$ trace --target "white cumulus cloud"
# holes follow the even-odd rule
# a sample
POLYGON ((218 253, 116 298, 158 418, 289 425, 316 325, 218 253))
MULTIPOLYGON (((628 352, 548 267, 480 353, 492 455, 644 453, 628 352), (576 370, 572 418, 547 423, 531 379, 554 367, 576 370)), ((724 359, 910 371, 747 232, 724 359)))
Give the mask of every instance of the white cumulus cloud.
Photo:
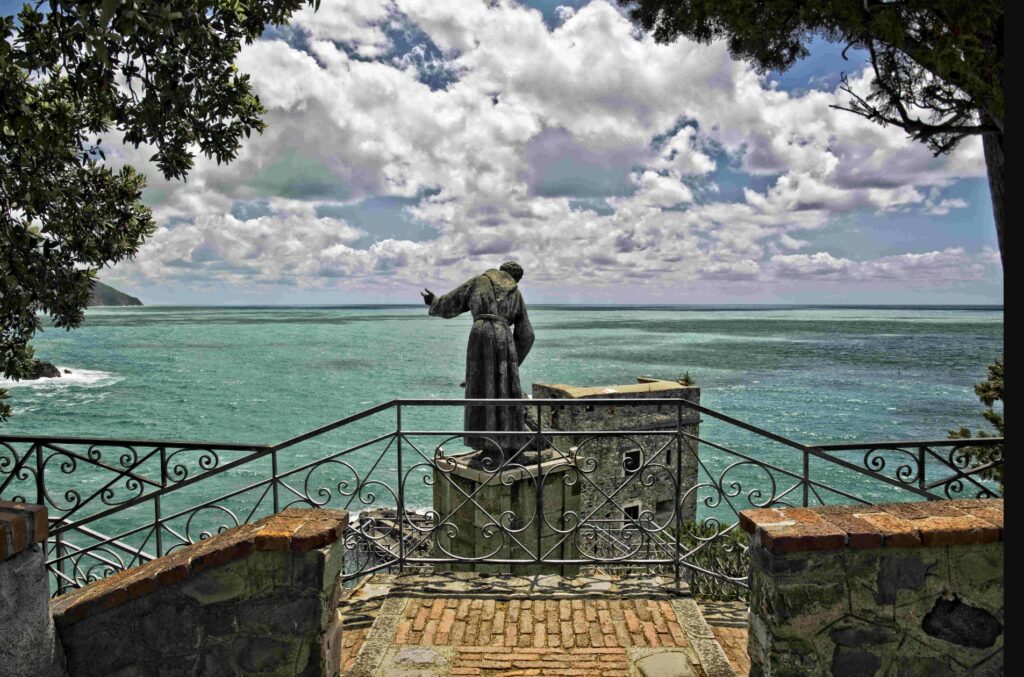
MULTIPOLYGON (((577 10, 559 6, 557 27, 548 28, 540 12, 509 0, 336 0, 297 14, 291 27, 305 38, 302 45, 272 36, 245 47, 238 60, 267 108, 268 131, 247 141, 236 161, 225 167, 201 158, 187 182, 164 182, 147 162, 152 149, 113 149, 111 159, 150 169, 149 199, 162 226, 136 260, 119 266, 114 277, 156 284, 159 279, 212 280, 234 285, 253 283, 414 290, 424 278, 454 282, 509 257, 522 260, 533 284, 555 291, 570 270, 580 288, 608 287, 628 278, 638 284, 676 284, 687 281, 876 280, 943 282, 942 266, 961 265, 967 276, 990 274, 992 262, 957 248, 861 261, 810 249, 813 233, 849 213, 909 213, 935 218, 968 204, 943 192, 958 180, 985 175, 980 143, 970 138, 954 153, 937 158, 901 133, 829 107, 845 100, 843 92, 814 90, 795 95, 772 87, 748 65, 731 59, 723 44, 702 45, 685 40, 664 46, 640 35, 612 2, 595 0, 577 10), (413 241, 354 227, 344 220, 318 216, 323 208, 352 207, 376 195, 408 199, 407 217, 430 227, 435 239, 413 241), (766 182, 741 186, 727 196, 720 171, 728 164, 736 177, 767 177, 766 182), (245 221, 231 215, 237 201, 264 201, 267 213, 245 221), (416 64, 429 50, 439 71, 456 74, 453 80, 432 80, 416 64), (397 56, 394 31, 428 40, 397 56)), ((865 87, 865 76, 854 75, 854 87, 865 87)))

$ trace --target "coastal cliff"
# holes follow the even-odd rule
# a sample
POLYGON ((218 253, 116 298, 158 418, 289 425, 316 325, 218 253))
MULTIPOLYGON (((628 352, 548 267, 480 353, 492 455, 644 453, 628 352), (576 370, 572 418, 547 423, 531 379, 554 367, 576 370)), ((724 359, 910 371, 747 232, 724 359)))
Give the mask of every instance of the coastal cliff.
POLYGON ((139 306, 143 305, 139 299, 124 293, 97 280, 93 280, 91 296, 88 306, 139 306))

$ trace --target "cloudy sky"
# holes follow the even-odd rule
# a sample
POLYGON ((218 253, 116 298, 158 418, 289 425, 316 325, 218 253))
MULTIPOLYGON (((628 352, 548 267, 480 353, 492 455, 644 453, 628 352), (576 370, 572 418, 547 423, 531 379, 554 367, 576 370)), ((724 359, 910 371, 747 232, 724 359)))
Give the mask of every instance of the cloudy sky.
POLYGON ((100 276, 150 303, 299 303, 322 304, 415 302, 423 285, 439 292, 509 258, 521 261, 527 273, 522 286, 530 302, 654 303, 1001 303, 1002 282, 980 141, 972 138, 951 155, 937 158, 895 129, 884 129, 828 106, 845 100, 837 88, 840 71, 863 83, 864 55, 841 59, 839 46, 816 42, 811 56, 784 74, 761 74, 730 58, 723 45, 702 46, 687 41, 665 46, 637 33, 618 9, 606 0, 323 0, 319 12, 302 11, 288 28, 273 29, 242 52, 239 60, 268 111, 266 133, 251 139, 230 167, 201 160, 186 182, 165 182, 146 160, 151 149, 126 149, 111 156, 145 170, 151 181, 144 195, 161 226, 136 259, 100 276))

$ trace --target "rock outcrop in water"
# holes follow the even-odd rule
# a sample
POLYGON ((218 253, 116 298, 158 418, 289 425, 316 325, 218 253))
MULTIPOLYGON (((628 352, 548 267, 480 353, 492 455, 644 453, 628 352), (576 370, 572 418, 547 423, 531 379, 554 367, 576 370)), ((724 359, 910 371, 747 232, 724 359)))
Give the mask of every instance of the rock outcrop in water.
POLYGON ((59 369, 51 363, 39 360, 34 360, 32 369, 30 373, 23 378, 26 380, 35 380, 41 378, 48 378, 61 377, 61 373, 59 369))
POLYGON ((142 302, 138 299, 113 288, 94 279, 92 283, 91 297, 88 306, 142 306, 142 302))

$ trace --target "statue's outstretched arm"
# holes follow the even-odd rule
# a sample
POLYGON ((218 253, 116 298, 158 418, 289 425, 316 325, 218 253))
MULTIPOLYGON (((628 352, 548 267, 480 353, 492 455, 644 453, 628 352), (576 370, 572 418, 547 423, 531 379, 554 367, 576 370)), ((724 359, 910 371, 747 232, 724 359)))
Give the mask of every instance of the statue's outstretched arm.
POLYGON ((527 313, 525 302, 520 298, 520 311, 514 322, 513 340, 516 348, 518 363, 522 364, 530 351, 534 342, 535 335, 527 313))
POLYGON ((470 301, 474 287, 476 278, 472 278, 455 289, 441 296, 434 298, 430 304, 428 315, 437 316, 444 318, 452 318, 470 310, 470 301))

